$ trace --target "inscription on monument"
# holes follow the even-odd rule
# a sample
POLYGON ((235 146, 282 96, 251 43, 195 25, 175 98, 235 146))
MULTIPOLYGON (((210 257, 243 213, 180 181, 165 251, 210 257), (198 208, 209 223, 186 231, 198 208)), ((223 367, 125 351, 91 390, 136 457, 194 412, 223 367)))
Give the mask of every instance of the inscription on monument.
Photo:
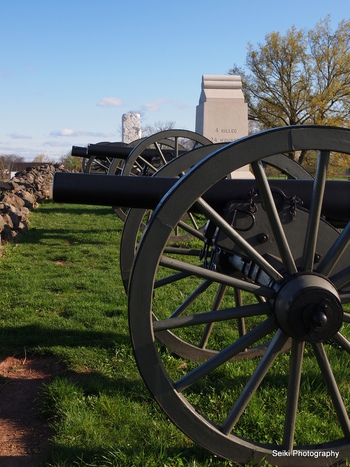
POLYGON ((214 143, 229 142, 236 140, 238 132, 237 128, 215 128, 213 137, 209 137, 214 143))

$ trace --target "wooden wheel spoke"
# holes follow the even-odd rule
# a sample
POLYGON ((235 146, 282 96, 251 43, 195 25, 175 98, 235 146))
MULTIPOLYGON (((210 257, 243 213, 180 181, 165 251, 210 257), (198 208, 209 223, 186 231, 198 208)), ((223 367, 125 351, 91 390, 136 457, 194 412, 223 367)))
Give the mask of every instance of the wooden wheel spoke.
POLYGON ((256 342, 263 338, 276 329, 274 318, 270 317, 262 323, 258 325, 252 330, 224 349, 181 379, 174 383, 174 388, 180 393, 190 386, 207 375, 221 365, 225 363, 239 353, 256 342))
POLYGON ((273 197, 263 166, 261 162, 254 162, 252 165, 253 172, 256 178, 261 196, 263 200, 266 211, 274 237, 284 265, 288 273, 291 274, 298 272, 283 229, 273 197))
MULTIPOLYGON (((139 156, 138 159, 139 160, 146 166, 154 173, 156 173, 158 169, 154 167, 151 163, 141 156, 139 156)), ((140 165, 140 167, 143 171, 142 165, 140 165)))
POLYGON ((288 336, 284 334, 281 330, 278 330, 274 338, 269 345, 265 353, 235 404, 225 421, 221 427, 221 431, 226 434, 230 433, 244 411, 249 402, 261 383, 266 374, 288 339, 288 336))
POLYGON ((202 232, 199 230, 185 223, 184 221, 180 220, 178 224, 178 226, 195 237, 203 241, 205 240, 205 238, 202 232))
POLYGON ((183 279, 190 276, 192 274, 189 272, 182 272, 174 274, 173 274, 164 278, 156 280, 154 284, 154 289, 159 288, 183 279))
POLYGON ((195 219, 193 214, 190 211, 188 214, 191 221, 195 230, 199 230, 198 224, 197 223, 195 219))
POLYGON ((166 159, 163 153, 159 143, 157 142, 154 143, 158 153, 162 160, 164 165, 167 163, 166 159))
POLYGON ((188 248, 172 247, 165 247, 164 252, 164 253, 180 255, 198 257, 201 252, 201 250, 188 248))
POLYGON ((329 161, 330 151, 320 151, 318 161, 313 189, 310 209, 310 213, 307 226, 302 262, 302 269, 308 271, 312 271, 314 266, 314 258, 316 250, 316 245, 318 233, 322 206, 324 195, 327 171, 329 161))
MULTIPOLYGON (((244 305, 243 304, 242 295, 242 291, 239 289, 235 288, 234 291, 234 292, 236 307, 244 305)), ((237 321, 238 326, 239 336, 241 336, 245 334, 245 322, 243 317, 239 317, 237 321)), ((259 297, 258 299, 260 303, 265 303, 264 299, 260 301, 259 297)))
POLYGON ((171 315, 170 318, 174 318, 182 315, 191 305, 203 292, 205 292, 212 283, 213 282, 209 280, 205 280, 202 284, 200 284, 192 294, 185 300, 183 302, 171 315))
POLYGON ((336 413, 340 424, 344 434, 347 440, 350 440, 350 423, 348 415, 346 409, 336 382, 328 359, 323 346, 320 342, 319 344, 313 344, 314 351, 318 364, 332 400, 334 407, 336 413))
MULTIPOLYGON (((211 311, 216 311, 219 309, 225 293, 227 289, 227 285, 220 284, 216 295, 214 301, 211 311)), ((205 348, 208 342, 213 326, 214 322, 209 322, 206 326, 201 338, 199 345, 200 348, 205 348)))
MULTIPOLYGON (((350 243, 350 221, 322 260, 319 266, 317 267, 316 272, 320 273, 324 275, 329 276, 332 272, 335 266, 349 245, 350 243)), ((349 276, 350 276, 350 272, 348 271, 349 276)), ((349 270, 350 268, 346 268, 349 270)))
POLYGON ((108 165, 107 161, 104 161, 100 159, 96 158, 95 157, 94 162, 93 160, 95 166, 98 166, 105 170, 107 166, 107 169, 109 165, 108 165))
MULTIPOLYGON (((346 337, 344 336, 339 332, 337 332, 333 339, 341 348, 349 353, 350 353, 350 343, 346 337)), ((350 316, 348 313, 347 319, 350 321, 350 316)))
POLYGON ((330 277, 331 282, 338 288, 336 289, 340 289, 342 288, 350 283, 350 266, 346 268, 330 277))
POLYGON ((294 434, 299 393, 301 376, 301 370, 305 343, 297 341, 293 338, 290 361, 290 371, 287 395, 286 414, 285 418, 283 442, 283 446, 287 451, 292 451, 293 447, 294 434))
POLYGON ((160 261, 160 265, 172 269, 188 273, 195 276, 209 279, 215 282, 239 288, 246 291, 269 298, 273 298, 275 296, 275 292, 270 287, 262 286, 239 279, 214 271, 206 269, 202 266, 198 266, 174 259, 163 256, 160 261))
POLYGON ((178 157, 179 153, 179 139, 176 135, 175 137, 175 143, 174 152, 175 158, 178 157))
POLYGON ((154 332, 156 332, 183 327, 223 321, 240 318, 245 318, 253 316, 268 315, 271 313, 272 309, 270 304, 266 303, 267 304, 257 304, 234 308, 219 310, 213 310, 209 312, 177 317, 179 314, 174 313, 167 319, 155 321, 153 327, 154 332))

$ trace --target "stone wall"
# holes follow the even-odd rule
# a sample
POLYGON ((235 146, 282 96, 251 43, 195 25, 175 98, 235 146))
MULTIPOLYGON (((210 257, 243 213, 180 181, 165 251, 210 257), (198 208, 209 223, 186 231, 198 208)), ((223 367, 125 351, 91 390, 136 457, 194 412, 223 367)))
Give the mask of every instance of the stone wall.
POLYGON ((14 177, 8 182, 0 182, 0 233, 1 243, 10 241, 18 238, 27 231, 28 223, 28 217, 31 209, 37 208, 38 204, 49 198, 54 172, 63 170, 62 166, 46 164, 38 167, 31 167, 16 173, 14 177))

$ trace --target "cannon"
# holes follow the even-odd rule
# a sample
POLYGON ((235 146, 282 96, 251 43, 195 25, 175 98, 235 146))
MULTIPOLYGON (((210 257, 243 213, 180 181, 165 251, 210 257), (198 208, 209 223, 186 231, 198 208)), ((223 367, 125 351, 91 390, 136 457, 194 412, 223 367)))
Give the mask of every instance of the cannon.
POLYGON ((148 175, 157 171, 159 166, 163 165, 180 154, 204 145, 213 144, 210 140, 199 134, 191 131, 178 129, 171 129, 162 131, 141 139, 132 142, 128 144, 121 142, 103 142, 95 144, 90 144, 86 147, 73 146, 71 152, 72 156, 82 157, 87 162, 82 165, 85 173, 107 173, 111 175, 130 175, 131 173, 135 175, 148 175))
POLYGON ((132 209, 154 209, 138 244, 129 275, 128 291, 130 335, 138 368, 150 392, 173 423, 197 443, 220 457, 241 463, 266 461, 280 466, 299 465, 342 464, 350 457, 349 387, 343 369, 349 365, 350 239, 350 186, 348 181, 327 181, 329 163, 340 154, 350 155, 350 130, 315 126, 296 126, 279 128, 252 135, 219 148, 194 164, 182 177, 97 177, 84 174, 55 174, 53 194, 56 201, 111 205, 127 203, 132 209), (265 170, 266 159, 282 154, 291 154, 303 150, 318 151, 315 179, 300 174, 288 180, 268 180, 265 170), (205 225, 201 238, 194 236, 174 251, 168 241, 182 221, 188 223, 189 212, 205 225), (249 163, 255 180, 227 180, 227 175, 249 163))
MULTIPOLYGON (((172 130, 165 130, 127 144, 120 142, 91 144, 86 148, 72 146, 72 155, 83 157, 83 170, 87 173, 115 175, 136 175, 147 176, 152 175, 157 172, 159 168, 176 158, 180 155, 201 147, 212 144, 209 139, 197 133, 186 130, 170 129, 172 130)), ((121 220, 125 221, 126 217, 126 211, 124 207, 114 206, 114 211, 121 220)))

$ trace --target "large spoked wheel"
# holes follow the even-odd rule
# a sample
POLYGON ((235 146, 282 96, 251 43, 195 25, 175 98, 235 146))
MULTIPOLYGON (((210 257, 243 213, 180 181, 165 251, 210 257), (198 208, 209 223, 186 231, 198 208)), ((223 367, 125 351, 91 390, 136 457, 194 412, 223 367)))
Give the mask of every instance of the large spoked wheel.
MULTIPOLYGON (((157 207, 139 245, 129 284, 129 317, 130 333, 139 370, 150 391, 169 418, 194 441, 221 457, 241 463, 266 460, 274 465, 328 465, 344 462, 350 455, 350 423, 347 409, 350 403, 349 370, 350 335, 349 331, 350 271, 349 261, 350 223, 340 233, 320 217, 325 191, 325 182, 329 161, 339 153, 350 154, 350 131, 336 128, 301 127, 280 128, 246 138, 225 146, 196 165, 178 182, 157 207), (258 189, 255 207, 266 215, 264 235, 270 247, 264 249, 229 222, 226 213, 214 209, 204 200, 206 191, 229 173, 246 164, 251 164, 258 189), (276 203, 276 197, 267 181, 261 159, 277 153, 288 153, 302 150, 319 150, 318 165, 313 187, 310 212, 296 205, 291 219, 276 203), (163 253, 169 237, 182 216, 194 205, 219 230, 218 241, 214 243, 215 267, 202 268, 184 258, 172 258, 163 253), (213 343, 217 348, 217 354, 201 363, 175 357, 158 343, 156 337, 161 333, 169 331, 183 333, 187 339, 214 325, 219 327, 213 343), (204 280, 221 288, 238 288, 254 298, 235 307, 226 304, 222 309, 212 311, 204 300, 196 309, 187 308, 183 314, 177 302, 196 288, 198 280, 204 280), (189 283, 167 295, 158 294, 154 284, 160 279, 165 268, 187 276, 189 283), (234 361, 236 355, 267 340, 269 344, 262 358, 234 361), (231 331, 231 323, 239 318, 250 319, 249 329, 241 336, 231 331), (291 222, 300 222, 295 230, 289 231, 291 222), (217 249, 226 258, 222 264, 217 249)), ((345 186, 346 192, 338 195, 350 199, 349 191, 345 186)))
MULTIPOLYGON (((187 256, 187 258, 198 259, 207 248, 208 240, 205 229, 205 224, 208 219, 204 216, 199 217, 194 213, 188 212, 180 221, 172 235, 169 237, 167 245, 164 249, 164 253, 171 254, 172 258, 187 256)), ((151 212, 140 209, 130 209, 125 221, 120 246, 120 268, 124 286, 127 292, 130 273, 140 238, 151 216, 151 212)), ((170 331, 160 333, 157 337, 160 342, 177 355, 194 361, 204 361, 216 354, 217 350, 210 348, 209 343, 212 330, 209 326, 197 342, 179 336, 170 331)), ((153 176, 157 177, 178 177, 182 175, 198 162, 211 153, 225 146, 225 144, 220 143, 204 146, 184 154, 165 165, 153 176)), ((282 154, 280 154, 263 159, 263 164, 279 170, 283 175, 293 179, 312 179, 311 175, 297 163, 282 154)), ((237 307, 242 301, 242 291, 237 288, 230 290, 221 284, 212 299, 212 311, 217 310, 222 306, 225 294, 229 294, 229 299, 237 307)), ((181 288, 187 277, 182 275, 171 274, 154 284, 156 288, 170 288, 169 283, 173 287, 181 288)), ((194 301, 199 301, 202 293, 206 293, 208 282, 203 280, 189 299, 181 302, 181 313, 184 313, 187 307, 192 306, 194 301)), ((235 356, 235 359, 243 359, 252 358, 265 352, 266 348, 266 343, 253 348, 246 349, 235 356)), ((245 322, 244 318, 239 318, 235 326, 241 336, 245 333, 245 322)), ((211 286, 211 293, 215 286, 211 286)), ((207 258, 203 258, 204 263, 207 258)))

